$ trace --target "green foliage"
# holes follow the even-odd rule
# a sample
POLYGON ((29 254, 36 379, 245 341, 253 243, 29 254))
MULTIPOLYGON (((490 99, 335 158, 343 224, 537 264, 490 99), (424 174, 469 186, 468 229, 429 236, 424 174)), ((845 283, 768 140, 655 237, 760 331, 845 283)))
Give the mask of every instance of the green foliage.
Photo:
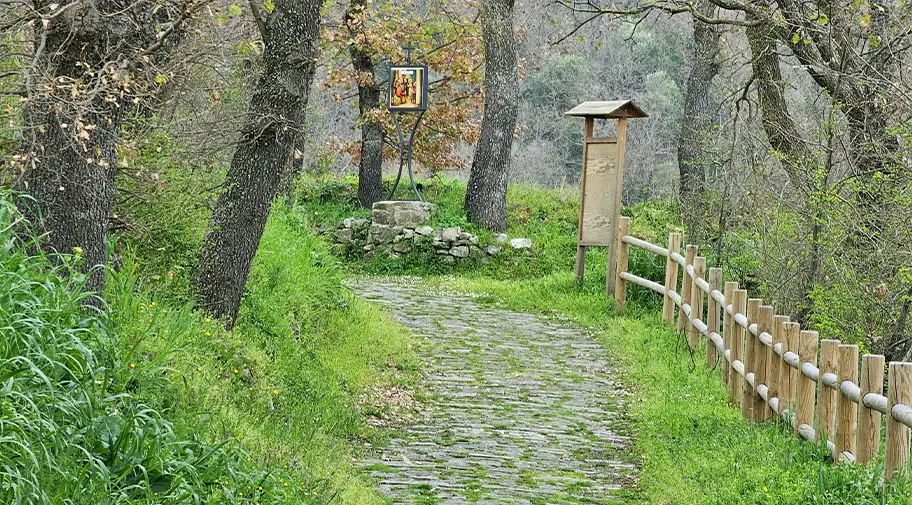
MULTIPOLYGON (((450 265, 439 263, 431 247, 393 259, 378 254, 366 262, 356 253, 346 258, 346 267, 359 273, 436 275, 456 272, 471 276, 484 276, 501 279, 539 277, 557 271, 570 271, 574 270, 579 213, 579 193, 575 190, 550 190, 531 185, 511 185, 508 191, 507 208, 508 234, 510 238, 523 237, 533 239, 531 254, 506 247, 487 264, 472 260, 450 265)), ((353 196, 357 192, 355 179, 306 178, 300 181, 293 198, 316 229, 326 231, 333 229, 346 217, 368 217, 370 212, 359 208, 353 196)), ((493 243, 494 233, 468 223, 463 210, 465 183, 439 176, 421 182, 423 199, 437 205, 437 210, 429 225, 435 228, 457 226, 478 236, 482 244, 493 243)), ((603 248, 590 248, 587 257, 587 281, 595 290, 604 290, 607 251, 603 248)), ((673 222, 672 207, 659 203, 654 211, 640 210, 644 213, 655 212, 654 221, 673 222)), ((649 209, 648 204, 639 209, 649 209)))
POLYGON ((109 272, 104 298, 108 305, 100 312, 83 307, 82 274, 69 274, 81 259, 78 255, 61 257, 60 267, 43 255, 29 255, 9 225, 14 214, 10 198, 0 199, 0 294, 0 379, 4 385, 0 400, 0 503, 159 503, 362 504, 383 503, 371 486, 352 471, 349 439, 379 440, 384 435, 367 425, 357 405, 368 400, 371 412, 380 413, 370 391, 408 383, 415 372, 410 336, 370 305, 349 295, 342 286, 338 266, 295 209, 277 205, 254 264, 238 324, 231 333, 193 309, 192 305, 162 288, 168 284, 140 271, 158 271, 159 265, 138 262, 131 241, 126 239, 119 271, 109 272))
POLYGON ((211 190, 224 175, 219 167, 210 166, 194 168, 178 161, 182 158, 179 145, 162 135, 143 140, 142 148, 136 151, 129 167, 121 169, 117 180, 118 196, 114 211, 115 221, 114 231, 124 236, 127 244, 142 244, 131 250, 140 265, 139 273, 157 282, 159 294, 167 293, 172 300, 186 299, 189 295, 190 273, 195 264, 202 241, 211 207, 217 194, 211 190))
POLYGON ((584 57, 577 55, 566 55, 551 58, 543 71, 532 75, 524 85, 523 100, 533 107, 547 107, 566 111, 576 106, 587 92, 587 82, 585 78, 587 70, 587 63, 584 57))
MULTIPOLYGON (((368 387, 407 383, 414 372, 410 339, 400 327, 390 323, 377 309, 349 295, 342 287, 340 271, 322 241, 312 235, 300 212, 279 203, 273 211, 254 261, 237 325, 230 333, 184 304, 172 303, 158 294, 156 283, 136 274, 141 268, 127 253, 123 270, 110 278, 105 298, 110 301, 116 330, 127 340, 145 334, 132 352, 138 369, 153 365, 166 368, 170 379, 167 389, 142 382, 141 393, 155 399, 171 416, 194 421, 195 430, 206 440, 229 440, 249 453, 252 462, 287 474, 280 486, 289 488, 289 499, 274 503, 379 503, 371 485, 363 481, 350 467, 351 451, 345 440, 383 436, 368 426, 355 406, 368 387)), ((244 492, 243 486, 231 488, 234 493, 244 492)))
MULTIPOLYGON (((242 453, 219 444, 206 444, 186 423, 170 419, 136 391, 140 382, 148 382, 150 389, 160 389, 164 369, 155 359, 140 365, 130 360, 137 341, 122 339, 113 329, 109 312, 82 307, 87 294, 81 290, 85 276, 67 274, 81 259, 79 255, 58 257, 55 267, 48 256, 27 254, 28 244, 17 242, 11 222, 15 211, 6 194, 0 203, 0 242, 7 245, 0 250, 0 288, 3 298, 0 311, 0 380, 4 384, 0 400, 0 465, 4 469, 0 482, 0 503, 152 503, 219 503, 226 498, 224 481, 271 486, 281 479, 282 473, 268 473, 249 463, 242 453)), ((264 497, 263 503, 282 503, 264 497)))

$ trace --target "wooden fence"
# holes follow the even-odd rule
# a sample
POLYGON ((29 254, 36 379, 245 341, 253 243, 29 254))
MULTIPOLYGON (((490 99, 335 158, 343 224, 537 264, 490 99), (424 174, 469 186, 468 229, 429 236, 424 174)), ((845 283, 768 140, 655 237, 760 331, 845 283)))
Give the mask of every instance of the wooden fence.
POLYGON ((699 349, 702 340, 706 341, 706 366, 720 366, 722 382, 727 386, 732 404, 739 407, 745 420, 760 421, 780 417, 797 437, 810 441, 825 442, 834 461, 866 463, 879 456, 883 415, 886 417, 884 468, 887 482, 908 474, 910 455, 910 430, 912 420, 912 363, 894 362, 889 363, 887 394, 884 395, 884 355, 863 355, 860 360, 858 346, 842 344, 837 340, 820 340, 817 331, 803 330, 787 316, 775 315, 775 308, 751 297, 734 282, 724 282, 721 268, 706 268, 706 259, 698 255, 698 246, 688 245, 681 255, 681 234, 670 233, 667 248, 629 236, 630 218, 622 217, 619 223, 617 265, 614 290, 616 309, 624 309, 628 282, 664 295, 663 319, 686 333, 690 349, 699 349), (630 246, 667 258, 664 284, 640 277, 627 270, 630 246), (683 279, 679 293, 678 286, 679 276, 683 279), (675 306, 680 310, 675 321, 675 306))

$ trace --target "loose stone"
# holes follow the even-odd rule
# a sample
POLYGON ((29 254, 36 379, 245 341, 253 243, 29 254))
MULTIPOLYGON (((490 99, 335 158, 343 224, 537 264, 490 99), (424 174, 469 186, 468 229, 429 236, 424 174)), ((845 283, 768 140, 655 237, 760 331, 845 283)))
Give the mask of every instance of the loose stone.
POLYGON ((457 246, 450 249, 449 253, 454 257, 461 258, 465 258, 469 256, 469 248, 466 246, 457 246))
POLYGON ((532 243, 531 239, 525 238, 515 238, 510 241, 512 249, 528 249, 532 247, 532 243))

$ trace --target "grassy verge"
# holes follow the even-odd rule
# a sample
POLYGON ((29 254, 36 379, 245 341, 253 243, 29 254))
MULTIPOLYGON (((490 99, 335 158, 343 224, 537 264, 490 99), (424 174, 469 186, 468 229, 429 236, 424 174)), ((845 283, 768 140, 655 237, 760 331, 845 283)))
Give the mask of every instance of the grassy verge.
POLYGON ((0 503, 126 503, 377 504, 385 502, 351 464, 355 441, 383 439, 384 434, 366 423, 365 414, 384 415, 384 402, 371 396, 393 386, 409 384, 416 370, 410 334, 370 305, 346 293, 336 261, 293 208, 277 205, 252 269, 238 325, 230 332, 194 309, 172 284, 183 285, 179 275, 171 277, 161 263, 143 264, 133 247, 126 247, 118 272, 110 272, 104 294, 106 309, 87 313, 82 308, 81 275, 71 275, 65 267, 81 261, 79 254, 63 257, 62 269, 46 256, 28 254, 8 226, 15 213, 9 199, 0 200, 0 294, 0 378, 4 383, 0 407, 0 503))
MULTIPOLYGON (((827 461, 825 451, 815 445, 797 440, 775 423, 751 425, 742 421, 738 410, 730 406, 718 370, 707 370, 702 363, 703 352, 690 353, 683 337, 664 325, 654 304, 634 306, 623 314, 613 314, 610 300, 597 289, 576 290, 572 274, 554 274, 531 280, 507 281, 486 279, 446 278, 447 285, 484 295, 480 299, 518 310, 565 316, 598 332, 598 337, 617 358, 617 365, 624 371, 626 383, 633 393, 627 413, 641 467, 638 486, 624 494, 628 503, 668 504, 881 504, 880 463, 865 468, 851 465, 836 467, 827 461)), ((912 495, 902 486, 891 491, 886 503, 908 503, 912 495)))
MULTIPOLYGON (((484 295, 479 299, 518 310, 565 316, 595 331, 625 372, 625 382, 634 394, 627 413, 640 463, 639 484, 624 496, 631 503, 658 504, 881 504, 882 472, 879 461, 868 467, 848 466, 833 467, 820 447, 794 439, 777 424, 752 425, 742 421, 738 410, 730 406, 718 372, 704 369, 701 350, 691 355, 683 338, 660 322, 660 301, 655 294, 631 285, 628 312, 615 315, 612 300, 604 296, 605 251, 601 248, 592 249, 587 259, 585 285, 578 290, 572 275, 575 252, 579 194, 574 190, 555 191, 532 187, 511 186, 508 201, 509 235, 533 238, 533 255, 525 257, 507 256, 484 265, 470 262, 445 267, 421 257, 392 260, 377 255, 366 263, 359 257, 344 258, 345 268, 357 272, 427 275, 428 280, 484 295)), ((367 215, 357 207, 353 180, 304 179, 296 194, 305 214, 321 227, 334 227, 343 217, 367 215)), ((461 208, 465 187, 458 182, 437 178, 425 182, 424 195, 439 206, 434 226, 462 226, 483 238, 486 232, 466 224, 461 208)), ((674 206, 658 201, 623 209, 622 213, 633 218, 633 234, 654 243, 663 243, 669 231, 678 230, 674 206)), ((629 269, 649 279, 664 279, 664 261, 634 248, 629 269)), ((912 495, 903 484, 891 490, 885 503, 911 503, 912 495)))
MULTIPOLYGON (((481 276, 499 279, 534 278, 557 271, 568 271, 574 268, 579 210, 579 192, 576 188, 548 189, 530 185, 511 185, 508 191, 507 209, 508 233, 510 238, 530 238, 533 243, 532 252, 505 250, 485 264, 477 260, 465 260, 453 265, 436 261, 435 250, 416 251, 393 260, 383 255, 375 255, 367 262, 358 251, 342 259, 346 268, 356 274, 395 275, 437 275, 455 273, 466 276, 481 276)), ((334 229, 345 217, 369 217, 369 211, 359 207, 357 200, 357 180, 352 178, 312 177, 303 177, 295 189, 294 198, 301 211, 319 232, 334 229)), ((467 222, 462 207, 465 195, 465 184, 442 176, 421 181, 423 198, 436 205, 437 209, 429 225, 436 228, 457 226, 478 236, 482 244, 493 243, 492 233, 467 222)), ((640 205, 623 210, 625 214, 634 217, 634 230, 639 236, 657 242, 675 228, 675 208, 671 203, 653 202, 648 205, 640 205)), ((605 248, 590 248, 587 258, 587 277, 594 285, 604 280, 607 255, 605 248)), ((646 256, 635 254, 631 261, 639 268, 664 268, 664 264, 646 256)))

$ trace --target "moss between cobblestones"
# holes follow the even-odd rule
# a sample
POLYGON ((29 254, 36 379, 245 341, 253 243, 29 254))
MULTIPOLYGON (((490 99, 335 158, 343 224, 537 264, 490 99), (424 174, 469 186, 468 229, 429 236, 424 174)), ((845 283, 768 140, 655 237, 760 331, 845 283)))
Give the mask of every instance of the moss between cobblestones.
POLYGON ((377 480, 382 491, 402 503, 432 503, 436 500, 469 502, 573 504, 613 502, 618 480, 625 478, 625 468, 626 441, 615 432, 627 430, 611 412, 617 412, 616 398, 621 395, 612 385, 618 381, 605 365, 608 355, 590 336, 569 324, 498 309, 488 309, 471 298, 387 279, 357 281, 355 289, 389 308, 394 316, 431 344, 425 345, 427 402, 423 416, 398 440, 394 439, 375 456, 384 466, 369 458, 363 465, 377 480), (435 300, 422 310, 412 310, 413 305, 435 300))

